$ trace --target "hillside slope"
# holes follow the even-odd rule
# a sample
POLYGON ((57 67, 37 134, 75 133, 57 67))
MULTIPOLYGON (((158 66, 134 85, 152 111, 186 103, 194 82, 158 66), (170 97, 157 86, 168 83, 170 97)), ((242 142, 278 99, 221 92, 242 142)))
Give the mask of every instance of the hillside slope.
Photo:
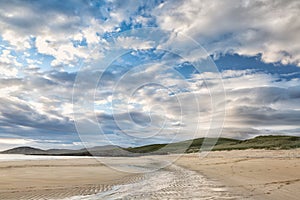
POLYGON ((218 138, 220 139, 212 138, 200 138, 192 140, 188 140, 180 142, 165 144, 154 144, 137 147, 129 148, 124 148, 117 146, 110 145, 104 146, 95 147, 87 149, 74 150, 62 149, 53 149, 45 150, 29 147, 19 147, 4 151, 0 153, 5 154, 15 154, 38 155, 77 156, 135 156, 157 154, 191 153, 201 151, 205 145, 205 144, 209 146, 214 145, 211 151, 224 150, 232 150, 255 149, 285 149, 300 148, 300 137, 294 136, 276 136, 271 135, 267 136, 260 136, 250 139, 244 140, 240 140, 225 138, 218 138))

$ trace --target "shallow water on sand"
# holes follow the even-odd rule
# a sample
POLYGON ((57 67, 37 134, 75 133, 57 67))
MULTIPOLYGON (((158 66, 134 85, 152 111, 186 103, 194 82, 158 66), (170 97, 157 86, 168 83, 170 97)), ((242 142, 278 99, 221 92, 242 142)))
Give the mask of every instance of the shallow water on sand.
POLYGON ((0 162, 5 161, 18 161, 35 160, 48 160, 65 159, 72 159, 81 158, 79 159, 86 158, 93 158, 93 157, 71 156, 56 156, 32 155, 14 154, 0 154, 0 162))
POLYGON ((139 179, 135 182, 119 185, 114 186, 110 189, 104 192, 93 195, 81 196, 77 196, 69 198, 65 198, 64 200, 88 200, 111 199, 240 199, 239 197, 235 196, 228 191, 225 187, 213 181, 209 180, 195 172, 173 165, 169 166, 169 167, 145 174, 143 178, 139 179))

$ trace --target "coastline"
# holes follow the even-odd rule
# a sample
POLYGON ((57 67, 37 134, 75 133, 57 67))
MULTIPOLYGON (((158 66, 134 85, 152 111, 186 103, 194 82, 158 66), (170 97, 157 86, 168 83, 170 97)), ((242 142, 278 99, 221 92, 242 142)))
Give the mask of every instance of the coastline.
MULTIPOLYGON (((300 186, 300 149, 292 150, 243 150, 210 152, 206 158, 199 158, 199 154, 184 154, 171 165, 163 169, 149 173, 132 173, 117 171, 91 158, 49 160, 11 161, 0 161, 0 199, 79 199, 83 198, 91 199, 100 195, 119 198, 120 197, 148 197, 152 199, 164 197, 177 197, 189 195, 195 199, 205 199, 205 194, 208 198, 221 196, 227 199, 296 199, 300 194, 299 190, 300 186)), ((177 155, 160 155, 158 156, 148 156, 136 158, 128 158, 124 157, 116 158, 102 158, 112 160, 116 164, 131 164, 137 161, 143 163, 156 160, 172 161, 177 155)))

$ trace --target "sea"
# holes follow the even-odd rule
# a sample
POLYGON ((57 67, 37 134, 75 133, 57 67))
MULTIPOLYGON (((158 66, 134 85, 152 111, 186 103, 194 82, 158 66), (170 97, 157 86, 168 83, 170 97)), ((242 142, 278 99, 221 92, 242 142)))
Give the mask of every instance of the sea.
MULTIPOLYGON (((14 161, 31 160, 45 160, 62 159, 71 159, 82 158, 84 157, 76 156, 50 156, 36 155, 32 155, 14 154, 0 154, 0 162, 3 161, 14 161)), ((90 157, 86 156, 86 157, 83 158, 94 158, 92 157, 90 157)))

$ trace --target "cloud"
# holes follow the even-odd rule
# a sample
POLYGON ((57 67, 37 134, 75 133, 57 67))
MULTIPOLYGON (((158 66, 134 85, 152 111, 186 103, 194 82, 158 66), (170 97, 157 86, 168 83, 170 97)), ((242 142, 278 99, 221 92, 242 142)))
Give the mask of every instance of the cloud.
POLYGON ((188 1, 179 0, 177 1, 166 1, 156 8, 153 13, 157 20, 158 25, 163 29, 182 33, 195 39, 207 49, 211 53, 230 53, 234 52, 243 55, 247 55, 251 56, 261 54, 263 62, 280 62, 284 64, 293 63, 300 66, 299 41, 300 29, 298 25, 300 23, 298 15, 300 8, 300 2, 296 0, 286 1, 274 0, 266 0, 262 1, 258 0, 253 1, 241 0, 234 0, 229 3, 224 1, 222 2, 216 0, 212 1, 208 1, 204 0, 200 1, 186 0, 188 1))
POLYGON ((18 72, 18 68, 22 66, 22 64, 17 61, 17 57, 12 55, 10 50, 5 49, 1 51, 0 58, 0 76, 3 77, 14 77, 16 76, 18 72))
POLYGON ((123 47, 128 49, 139 50, 153 48, 154 42, 149 41, 145 41, 139 38, 131 37, 119 37, 115 40, 117 40, 117 44, 123 47))
POLYGON ((99 45, 100 39, 98 34, 102 34, 107 31, 111 31, 119 24, 105 21, 101 16, 100 12, 91 6, 87 2, 70 0, 63 3, 59 1, 54 1, 32 2, 29 4, 23 1, 11 1, 1 2, 0 11, 0 34, 3 40, 8 42, 16 51, 25 51, 34 48, 40 54, 53 56, 52 66, 68 65, 73 66, 77 63, 79 59, 84 59, 95 58, 101 56, 95 44, 99 45), (74 44, 75 41, 86 41, 88 45, 75 47, 74 44))
POLYGON ((294 63, 299 66, 300 62, 299 45, 299 31, 298 23, 299 4, 298 0, 288 1, 272 0, 258 1, 235 0, 229 3, 216 1, 194 1, 190 0, 186 1, 181 0, 160 2, 129 1, 125 3, 118 1, 112 1, 103 2, 99 8, 92 2, 69 0, 63 4, 58 1, 50 1, 36 2, 28 4, 22 1, 7 1, 1 3, 0 27, 2 39, 13 46, 15 50, 24 50, 36 47, 38 52, 42 54, 53 56, 52 66, 61 66, 66 65, 75 66, 80 59, 88 60, 103 56, 102 52, 108 47, 102 36, 108 33, 120 31, 123 26, 131 27, 152 25, 157 26, 163 30, 173 31, 182 33, 195 39, 201 44, 212 54, 237 53, 241 55, 254 55, 261 54, 263 62, 280 62, 284 64, 294 63), (82 45, 74 45, 74 42, 82 45))
POLYGON ((25 144, 43 147, 63 145, 67 147, 78 144, 79 139, 74 125, 81 125, 80 131, 94 144, 98 143, 104 144, 107 136, 114 144, 129 145, 137 145, 155 142, 167 142, 205 136, 209 129, 216 130, 223 125, 222 111, 226 102, 226 116, 223 131, 223 137, 247 138, 255 135, 272 133, 299 134, 299 118, 300 78, 295 66, 269 65, 260 62, 280 62, 284 64, 299 64, 300 57, 298 16, 299 8, 299 1, 243 1, 235 0, 231 2, 209 1, 130 1, 106 1, 98 5, 93 1, 79 1, 69 0, 64 2, 58 1, 37 1, 29 3, 25 1, 4 1, 0 3, 0 129, 3 145, 25 144), (176 53, 181 53, 190 61, 200 60, 205 52, 194 48, 178 32, 192 37, 206 48, 212 55, 225 57, 233 53, 225 67, 220 63, 220 75, 203 64, 203 70, 199 72, 189 63, 180 58, 176 53), (118 49, 134 50, 116 59, 105 70, 107 55, 116 45, 118 49), (132 28, 148 26, 157 26, 158 32, 145 30, 135 35, 126 34, 115 38, 109 37, 132 28), (245 62, 233 60, 235 53, 242 55, 259 55, 252 58, 239 57, 245 62), (162 48, 170 46, 176 48, 175 53, 166 52, 152 47, 162 48), (106 135, 99 138, 99 124, 106 135), (223 92, 222 82, 227 97, 222 96, 223 92), (72 96, 73 86, 78 90, 72 96), (263 71, 266 65, 269 70, 263 71), (110 45, 113 40, 115 46, 110 45), (249 59, 256 60, 250 63, 249 59), (215 119, 213 124, 210 119, 215 119))
MULTIPOLYGON (((218 113, 212 113, 210 90, 218 86, 216 73, 204 72, 200 74, 195 74, 189 78, 178 76, 176 71, 164 68, 162 64, 152 64, 128 69, 127 76, 106 72, 99 84, 99 90, 94 93, 95 80, 99 78, 93 71, 85 70, 84 75, 86 81, 83 85, 79 85, 80 93, 74 100, 83 101, 86 93, 95 94, 95 104, 88 108, 72 109, 72 89, 77 73, 52 71, 29 75, 23 78, 0 79, 1 93, 0 119, 2 133, 16 134, 30 140, 39 139, 38 145, 44 140, 50 140, 54 138, 64 144, 68 141, 78 142, 73 115, 75 111, 79 117, 77 123, 82 123, 88 125, 84 129, 85 136, 93 142, 100 141, 105 144, 105 138, 99 136, 98 122, 103 131, 114 144, 135 145, 149 143, 155 141, 167 141, 187 139, 194 137, 203 137, 209 129, 219 127, 211 127, 210 120, 214 115, 219 121, 218 113), (88 122, 96 114, 96 121, 88 122), (150 137, 145 141, 144 137, 150 137), (43 134, 39 133, 43 130, 43 134)), ((245 138, 260 134, 275 133, 288 133, 290 129, 294 135, 298 133, 294 131, 299 128, 298 121, 300 114, 297 110, 299 108, 300 88, 299 80, 278 80, 278 75, 267 74, 253 70, 224 70, 221 74, 226 92, 226 99, 219 99, 220 109, 223 101, 226 102, 226 115, 224 127, 223 137, 245 138)))
MULTIPOLYGON (((180 134, 181 138, 187 138, 192 137, 198 125, 200 130, 195 134, 199 137, 203 137, 208 129, 210 129, 210 119, 218 113, 212 113, 210 91, 219 92, 213 88, 218 86, 217 74, 209 72, 194 75, 191 79, 185 79, 181 77, 177 77, 172 73, 166 73, 167 69, 158 64, 147 66, 146 69, 142 68, 130 69, 125 76, 116 76, 109 78, 113 81, 101 88, 95 97, 102 99, 97 104, 102 113, 103 108, 107 108, 115 114, 101 120, 104 129, 111 130, 115 125, 116 120, 120 126, 114 130, 138 130, 146 135, 155 132, 157 127, 163 127, 165 130, 162 135, 157 135, 158 138, 162 137, 171 138, 176 134, 178 126, 180 129, 180 134), (170 95, 169 89, 176 91, 174 95, 170 95), (100 91, 114 91, 111 93, 103 93, 100 91), (149 116, 153 116, 151 123, 149 123, 149 116), (134 117, 130 115, 131 111, 135 113, 134 117), (145 85, 142 83, 154 83, 158 83, 145 85), (195 95, 199 102, 194 101, 195 95), (143 129, 147 124, 147 130, 143 129), (166 123, 162 126, 164 119, 166 123), (175 99, 179 100, 180 104, 175 99)), ((226 98, 217 100, 221 104, 217 104, 221 110, 222 101, 226 102, 226 115, 223 136, 226 137, 246 138, 261 134, 272 134, 280 133, 281 130, 293 129, 299 127, 297 120, 300 114, 295 110, 298 109, 299 93, 299 80, 278 80, 279 75, 273 74, 268 74, 254 70, 224 70, 221 74, 226 93, 226 98)))
POLYGON ((0 138, 0 143, 5 144, 23 145, 27 144, 31 142, 31 140, 22 139, 16 138, 0 138))
POLYGON ((233 114, 235 118, 239 117, 240 122, 241 125, 246 124, 247 126, 262 127, 273 127, 276 131, 276 126, 283 127, 285 126, 298 128, 297 122, 299 122, 300 112, 296 110, 279 110, 273 109, 269 107, 250 107, 244 106, 242 107, 236 107, 232 110, 234 110, 233 114))

